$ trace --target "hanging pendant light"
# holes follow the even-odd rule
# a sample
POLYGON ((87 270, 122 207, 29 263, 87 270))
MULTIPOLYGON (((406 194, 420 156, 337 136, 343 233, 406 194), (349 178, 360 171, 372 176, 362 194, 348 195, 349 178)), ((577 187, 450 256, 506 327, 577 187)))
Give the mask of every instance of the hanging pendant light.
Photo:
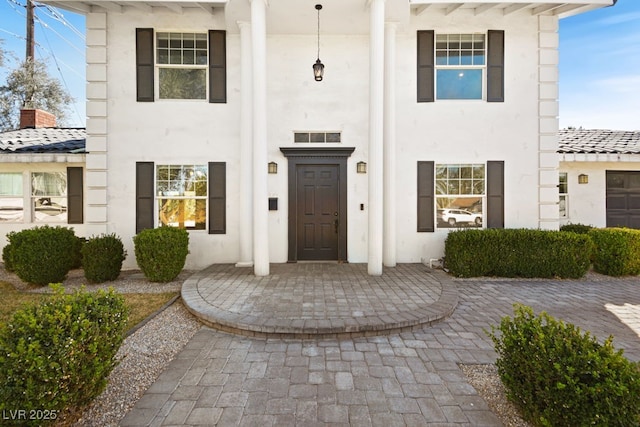
POLYGON ((322 81, 324 72, 324 66, 319 58, 320 42, 320 22, 319 13, 322 8, 322 4, 315 4, 315 8, 317 11, 317 23, 318 21, 317 30, 317 39, 318 43, 317 48, 317 60, 313 65, 313 69, 315 81, 322 81))

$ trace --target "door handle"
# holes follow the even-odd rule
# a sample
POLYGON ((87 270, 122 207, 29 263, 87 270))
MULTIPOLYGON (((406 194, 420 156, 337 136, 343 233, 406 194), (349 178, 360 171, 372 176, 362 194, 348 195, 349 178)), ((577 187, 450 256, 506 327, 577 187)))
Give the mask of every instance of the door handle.
POLYGON ((338 218, 337 220, 336 218, 334 222, 335 233, 338 234, 339 222, 338 218))

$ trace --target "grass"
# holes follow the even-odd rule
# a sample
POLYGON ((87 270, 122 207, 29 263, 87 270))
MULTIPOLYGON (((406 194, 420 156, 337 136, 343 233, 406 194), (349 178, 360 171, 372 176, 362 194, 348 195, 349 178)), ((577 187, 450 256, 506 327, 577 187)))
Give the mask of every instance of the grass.
MULTIPOLYGON (((160 308, 178 293, 176 292, 169 292, 167 293, 144 293, 122 294, 130 310, 129 320, 128 324, 130 330, 160 308)), ((49 295, 23 292, 17 291, 11 284, 0 281, 0 325, 10 320, 14 312, 25 304, 36 303, 49 297, 49 295)))

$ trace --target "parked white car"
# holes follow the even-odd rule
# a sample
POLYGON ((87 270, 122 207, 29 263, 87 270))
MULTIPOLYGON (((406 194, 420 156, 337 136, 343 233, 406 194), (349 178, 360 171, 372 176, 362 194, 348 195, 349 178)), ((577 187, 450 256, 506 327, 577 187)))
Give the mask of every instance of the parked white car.
POLYGON ((437 216, 439 223, 445 223, 452 227, 459 223, 472 224, 478 227, 482 225, 482 213, 474 213, 466 210, 460 209, 437 209, 437 216))

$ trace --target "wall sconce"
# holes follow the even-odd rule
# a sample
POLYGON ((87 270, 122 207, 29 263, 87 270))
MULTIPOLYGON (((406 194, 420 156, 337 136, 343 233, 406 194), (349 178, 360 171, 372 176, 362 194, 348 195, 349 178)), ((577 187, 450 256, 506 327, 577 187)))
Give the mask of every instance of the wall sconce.
POLYGON ((578 174, 578 183, 581 184, 588 184, 588 175, 584 174, 580 174, 579 176, 578 174))
POLYGON ((361 174, 365 174, 367 171, 367 166, 366 162, 361 161, 357 163, 357 173, 361 174))
POLYGON ((278 168, 278 164, 275 162, 269 162, 268 165, 268 173, 271 174, 277 174, 278 168))

